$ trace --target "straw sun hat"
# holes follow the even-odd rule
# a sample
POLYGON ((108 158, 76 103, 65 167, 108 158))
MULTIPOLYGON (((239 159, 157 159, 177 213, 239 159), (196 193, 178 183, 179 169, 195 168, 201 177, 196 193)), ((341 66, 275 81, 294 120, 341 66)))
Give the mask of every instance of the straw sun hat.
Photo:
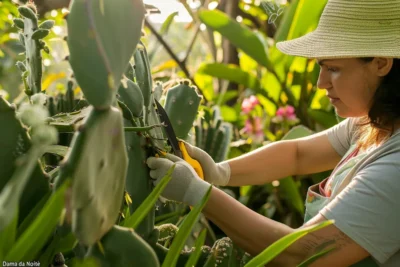
MULTIPOLYGON (((400 58, 400 0, 328 0, 320 19, 319 24, 316 30, 299 38, 287 41, 277 43, 277 48, 282 52, 286 54, 300 56, 308 58, 339 58, 362 57, 381 57, 400 58)), ((319 1, 317 0, 305 0, 308 1, 319 1)))

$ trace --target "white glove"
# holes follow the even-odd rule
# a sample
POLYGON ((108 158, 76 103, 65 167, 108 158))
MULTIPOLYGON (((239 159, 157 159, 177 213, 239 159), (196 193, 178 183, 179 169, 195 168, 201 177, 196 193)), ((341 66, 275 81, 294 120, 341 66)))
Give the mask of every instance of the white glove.
POLYGON ((215 163, 211 156, 206 152, 201 149, 186 142, 182 140, 185 145, 187 151, 190 156, 198 161, 199 161, 204 173, 204 180, 212 184, 223 186, 227 185, 230 179, 231 172, 230 165, 226 162, 219 163, 215 163))
POLYGON ((174 171, 173 171, 171 179, 164 189, 161 195, 166 198, 184 203, 191 206, 194 206, 200 202, 206 194, 211 185, 200 178, 192 167, 184 160, 172 154, 166 154, 164 158, 149 157, 146 162, 150 169, 150 177, 154 179, 153 184, 156 186, 161 180, 172 166, 176 164, 174 171))

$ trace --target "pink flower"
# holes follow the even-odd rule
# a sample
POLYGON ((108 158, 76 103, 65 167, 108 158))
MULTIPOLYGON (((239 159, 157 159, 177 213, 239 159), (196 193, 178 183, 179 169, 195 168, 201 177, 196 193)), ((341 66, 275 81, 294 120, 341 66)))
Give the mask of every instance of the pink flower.
POLYGON ((254 132, 257 133, 261 131, 261 133, 263 129, 261 128, 263 128, 262 125, 261 118, 259 117, 255 117, 254 120, 254 132))
POLYGON ((260 117, 255 117, 252 119, 250 118, 245 121, 245 125, 242 131, 250 135, 254 135, 257 139, 263 139, 264 137, 263 126, 262 121, 260 117))
POLYGON ((273 121, 277 123, 281 122, 284 120, 291 121, 289 122, 294 122, 298 120, 296 116, 294 107, 293 107, 289 105, 285 107, 281 107, 277 110, 276 115, 273 121))
POLYGON ((244 99, 242 103, 242 104, 241 108, 243 113, 248 114, 253 108, 252 103, 251 105, 250 101, 247 100, 249 99, 244 99))
POLYGON ((244 125, 243 131, 246 133, 252 133, 253 131, 253 125, 250 119, 247 119, 245 122, 245 127, 244 125))
POLYGON ((247 114, 254 109, 254 107, 260 103, 258 99, 253 95, 248 98, 246 98, 243 100, 241 108, 243 113, 247 114))
POLYGON ((250 103, 254 106, 253 107, 261 103, 259 102, 258 98, 253 95, 249 97, 249 99, 250 103))
POLYGON ((281 107, 277 110, 276 115, 276 116, 289 117, 294 115, 295 117, 295 109, 293 107, 289 105, 290 106, 282 107, 281 107))

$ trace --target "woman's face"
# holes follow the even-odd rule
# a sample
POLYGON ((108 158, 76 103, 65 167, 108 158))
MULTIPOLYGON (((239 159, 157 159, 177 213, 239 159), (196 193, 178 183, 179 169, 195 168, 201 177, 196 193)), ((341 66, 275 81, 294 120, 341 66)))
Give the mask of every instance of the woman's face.
POLYGON ((344 118, 351 117, 359 117, 367 115, 371 105, 371 101, 377 88, 381 82, 377 62, 374 62, 376 58, 370 62, 365 62, 359 59, 353 58, 345 59, 318 59, 317 63, 321 66, 318 82, 317 84, 318 88, 325 89, 330 100, 336 111, 339 116, 344 118))

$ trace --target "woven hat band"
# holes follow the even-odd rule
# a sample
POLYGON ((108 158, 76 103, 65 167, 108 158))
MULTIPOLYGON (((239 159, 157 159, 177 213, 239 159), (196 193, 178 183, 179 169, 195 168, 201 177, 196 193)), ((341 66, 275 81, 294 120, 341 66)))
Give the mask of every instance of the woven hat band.
POLYGON ((379 1, 373 0, 330 0, 326 5, 320 20, 322 21, 324 16, 329 16, 347 18, 354 20, 358 19, 365 22, 368 21, 382 21, 391 20, 395 21, 400 19, 400 1, 394 0, 383 0, 379 1))
POLYGON ((345 18, 336 18, 336 20, 321 20, 316 30, 321 34, 328 36, 340 38, 354 38, 355 40, 359 39, 360 42, 366 40, 365 38, 370 41, 374 40, 378 40, 382 38, 388 40, 397 40, 400 46, 400 19, 393 21, 387 21, 383 22, 379 21, 369 21, 353 20, 345 18), (398 30, 394 30, 395 27, 398 30))

